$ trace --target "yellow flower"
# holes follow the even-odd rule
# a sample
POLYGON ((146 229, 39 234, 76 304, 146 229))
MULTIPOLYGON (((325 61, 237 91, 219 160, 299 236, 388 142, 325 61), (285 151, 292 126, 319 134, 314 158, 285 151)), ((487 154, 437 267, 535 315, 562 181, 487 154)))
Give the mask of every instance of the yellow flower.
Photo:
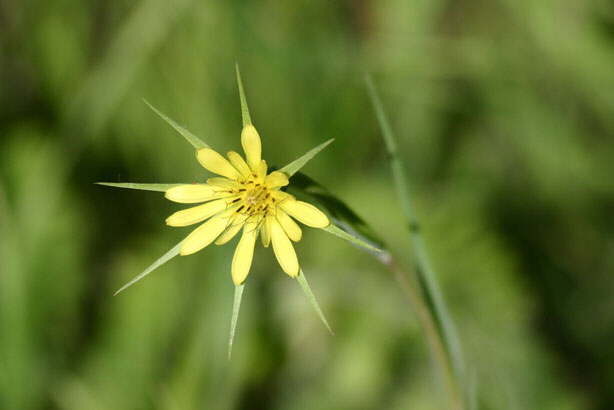
POLYGON ((249 124, 242 129, 241 140, 246 159, 234 151, 227 152, 227 158, 209 148, 200 148, 195 155, 202 166, 219 177, 209 178, 205 184, 180 185, 167 190, 165 195, 169 200, 180 203, 205 203, 200 205, 176 212, 165 220, 169 226, 185 226, 202 223, 185 238, 180 247, 179 255, 190 255, 212 244, 221 245, 227 243, 242 230, 241 237, 236 247, 231 267, 232 279, 236 285, 242 284, 248 276, 252 262, 254 247, 259 234, 264 247, 271 245, 282 270, 292 277, 297 277, 300 271, 298 259, 291 241, 298 242, 302 236, 302 231, 295 219, 305 225, 316 228, 325 228, 331 224, 328 217, 313 205, 299 200, 280 189, 289 184, 288 175, 279 171, 268 172, 267 162, 261 158, 261 139, 254 126, 249 124))
POLYGON ((296 220, 307 226, 323 229, 327 232, 373 252, 382 252, 377 247, 355 236, 331 222, 324 213, 309 203, 300 201, 281 189, 289 184, 289 178, 334 140, 329 140, 315 147, 279 170, 268 173, 267 163, 261 158, 261 138, 252 123, 237 65, 237 81, 240 95, 243 126, 241 137, 245 158, 233 151, 228 152, 226 158, 209 147, 206 143, 146 102, 151 109, 195 147, 197 159, 204 168, 220 176, 210 178, 203 184, 120 183, 102 182, 98 184, 114 187, 162 192, 171 201, 187 204, 201 204, 175 213, 166 219, 167 225, 179 227, 202 223, 182 241, 169 250, 139 274, 114 293, 116 295, 141 280, 159 267, 178 255, 190 255, 213 243, 220 245, 225 244, 242 231, 232 260, 231 271, 235 289, 229 340, 229 358, 231 350, 245 282, 250 270, 256 241, 259 235, 265 248, 272 244, 274 253, 282 269, 290 276, 296 279, 325 326, 333 333, 299 265, 292 241, 297 242, 302 238, 302 231, 296 220))
MULTIPOLYGON (((318 312, 322 316, 300 267, 292 243, 301 240, 302 231, 295 220, 311 227, 322 228, 327 232, 373 252, 381 252, 378 248, 355 236, 331 222, 325 214, 311 204, 300 201, 282 190, 289 183, 289 179, 316 155, 331 143, 333 139, 327 140, 280 169, 269 173, 266 162, 261 158, 261 139, 252 123, 243 89, 239 71, 237 66, 237 81, 240 95, 243 126, 241 137, 245 158, 233 151, 227 153, 227 159, 214 150, 206 143, 147 102, 145 102, 155 113, 179 133, 195 148, 198 161, 208 170, 219 175, 200 184, 131 183, 98 182, 98 184, 112 187, 161 192, 171 201, 188 204, 203 204, 174 213, 165 221, 172 226, 186 226, 201 223, 194 231, 114 293, 118 294, 133 285, 176 256, 192 254, 213 243, 221 245, 229 241, 242 230, 232 263, 232 277, 235 284, 237 295, 241 294, 244 282, 250 270, 255 243, 259 234, 265 248, 272 243, 275 255, 283 270, 290 276, 296 278, 318 312)), ((234 301, 237 305, 241 302, 239 297, 234 301)))

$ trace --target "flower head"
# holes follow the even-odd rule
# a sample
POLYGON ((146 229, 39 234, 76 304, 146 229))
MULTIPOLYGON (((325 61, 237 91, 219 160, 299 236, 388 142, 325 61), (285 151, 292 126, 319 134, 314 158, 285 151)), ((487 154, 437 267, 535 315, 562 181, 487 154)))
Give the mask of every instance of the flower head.
POLYGON ((180 203, 205 203, 200 205, 176 212, 166 219, 166 223, 171 226, 185 226, 202 223, 185 238, 180 247, 179 255, 190 255, 213 243, 217 245, 225 244, 241 231, 241 237, 236 247, 231 268, 233 282, 238 285, 244 282, 250 271, 255 243, 259 234, 264 247, 271 244, 276 258, 284 272, 293 278, 299 274, 299 263, 292 243, 301 240, 302 231, 295 219, 305 225, 316 228, 326 228, 330 223, 328 217, 315 206, 297 199, 282 190, 289 182, 288 175, 280 171, 268 172, 267 162, 261 158, 261 139, 254 125, 248 124, 242 129, 241 138, 245 159, 235 151, 228 152, 226 158, 211 148, 202 148, 197 151, 196 156, 200 164, 209 171, 220 176, 207 179, 205 184, 179 185, 168 190, 165 195, 169 200, 180 203))
POLYGON ((159 267, 178 255, 190 255, 213 243, 217 245, 225 244, 242 231, 232 260, 231 269, 235 290, 229 340, 229 358, 231 351, 245 282, 251 267, 255 244, 259 235, 265 248, 271 244, 275 255, 282 269, 290 276, 296 279, 325 326, 333 333, 300 267, 292 242, 301 240, 302 232, 296 220, 307 226, 319 228, 373 252, 381 252, 378 248, 333 224, 325 214, 311 204, 298 200, 283 190, 289 183, 289 178, 334 140, 329 140, 319 145, 277 171, 268 172, 268 165, 261 157, 262 150, 260 137, 252 123, 237 65, 237 81, 239 89, 243 122, 241 141, 246 159, 233 150, 227 153, 226 158, 211 148, 203 141, 145 101, 149 107, 196 148, 196 158, 204 168, 220 176, 209 178, 206 183, 194 184, 122 183, 102 182, 98 184, 114 187, 164 192, 169 200, 185 204, 202 204, 176 212, 165 220, 168 225, 177 227, 201 224, 182 241, 169 250, 143 271, 115 292, 116 295, 144 278, 159 267))

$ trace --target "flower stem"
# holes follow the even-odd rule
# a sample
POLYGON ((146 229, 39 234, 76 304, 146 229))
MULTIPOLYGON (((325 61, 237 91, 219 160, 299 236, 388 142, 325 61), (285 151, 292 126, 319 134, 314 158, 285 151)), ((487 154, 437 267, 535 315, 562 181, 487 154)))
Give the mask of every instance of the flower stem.
POLYGON ((418 287, 419 279, 416 271, 412 269, 405 271, 399 266, 394 258, 387 252, 386 256, 378 258, 394 276, 401 289, 404 293, 417 316, 420 324, 425 333, 427 341, 434 359, 435 365, 439 370, 449 402, 450 409, 455 410, 464 410, 464 404, 451 361, 447 352, 432 311, 427 303, 423 293, 418 287))

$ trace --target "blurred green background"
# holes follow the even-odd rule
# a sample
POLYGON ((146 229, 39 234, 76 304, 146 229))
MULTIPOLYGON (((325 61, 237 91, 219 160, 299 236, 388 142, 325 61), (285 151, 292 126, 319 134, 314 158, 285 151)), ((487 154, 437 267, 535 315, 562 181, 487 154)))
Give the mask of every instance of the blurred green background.
POLYGON ((234 74, 234 61, 240 63, 254 122, 263 136, 265 159, 280 166, 332 136, 337 140, 303 170, 345 200, 386 239, 408 267, 413 263, 381 136, 363 83, 364 72, 373 72, 400 142, 426 240, 459 333, 481 409, 613 409, 614 405, 614 4, 605 0, 497 0, 269 1, 119 0, 0 0, 0 409, 442 409, 445 404, 420 327, 393 279, 369 255, 326 233, 310 230, 297 247, 301 263, 337 335, 328 334, 295 283, 282 273, 270 250, 259 247, 245 293, 232 362, 225 360, 233 290, 229 269, 233 246, 210 247, 194 256, 176 258, 119 297, 111 293, 177 243, 190 230, 166 227, 163 219, 179 208, 158 193, 109 189, 92 182, 194 182, 207 178, 189 145, 141 102, 143 97, 221 151, 239 148, 241 120, 234 74))

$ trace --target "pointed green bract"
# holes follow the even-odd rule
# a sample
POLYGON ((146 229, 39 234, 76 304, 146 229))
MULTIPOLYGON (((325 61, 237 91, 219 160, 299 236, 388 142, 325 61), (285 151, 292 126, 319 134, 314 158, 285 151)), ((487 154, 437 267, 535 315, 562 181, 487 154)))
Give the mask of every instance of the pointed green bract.
POLYGON ((289 177, 293 175, 298 171, 309 161, 316 155, 334 141, 334 138, 332 138, 310 150, 302 156, 293 161, 282 168, 278 171, 285 172, 289 177))
POLYGON ((138 190, 153 191, 164 192, 169 189, 173 187, 186 184, 175 183, 177 184, 168 184, 146 183, 118 183, 102 182, 98 182, 94 184, 100 185, 119 188, 132 189, 138 190))
POLYGON ((301 269, 298 276, 297 275, 297 280, 300 285, 303 292, 308 299, 311 304, 316 311, 320 319, 326 327, 332 336, 334 334, 318 303, 316 298, 309 285, 303 271, 301 269))
POLYGON ((238 87, 240 96, 240 100, 242 117, 243 127, 247 126, 252 124, 251 118, 244 90, 238 63, 236 65, 236 74, 238 87))
MULTIPOLYGON (((331 193, 324 187, 303 173, 299 171, 292 176, 291 181, 287 188, 287 192, 295 196, 297 199, 302 200, 315 204, 323 210, 330 216, 332 223, 341 228, 346 232, 337 232, 333 226, 328 229, 333 230, 345 239, 347 239, 345 233, 350 233, 350 235, 363 241, 375 248, 382 249, 386 248, 384 241, 377 234, 364 220, 345 203, 331 193)), ((377 257, 381 257, 380 253, 377 257)))
POLYGON ((180 248, 183 241, 175 246, 166 253, 141 273, 135 277, 127 283, 114 293, 114 297, 115 296, 142 279, 156 269, 171 259, 179 254, 180 248))
POLYGON ((332 234, 348 241, 360 247, 362 247, 370 251, 379 253, 383 251, 382 250, 354 236, 343 230, 337 226, 331 223, 330 225, 322 229, 332 234))
POLYGON ((209 145, 204 142, 185 128, 181 126, 167 116, 152 105, 146 100, 143 100, 148 106, 151 109, 166 122, 178 132, 196 149, 206 148, 210 148, 209 145))
POLYGON ((235 286, 233 306, 229 337, 228 348, 228 359, 230 360, 231 356, 236 327, 238 320, 241 302, 245 284, 235 286))

